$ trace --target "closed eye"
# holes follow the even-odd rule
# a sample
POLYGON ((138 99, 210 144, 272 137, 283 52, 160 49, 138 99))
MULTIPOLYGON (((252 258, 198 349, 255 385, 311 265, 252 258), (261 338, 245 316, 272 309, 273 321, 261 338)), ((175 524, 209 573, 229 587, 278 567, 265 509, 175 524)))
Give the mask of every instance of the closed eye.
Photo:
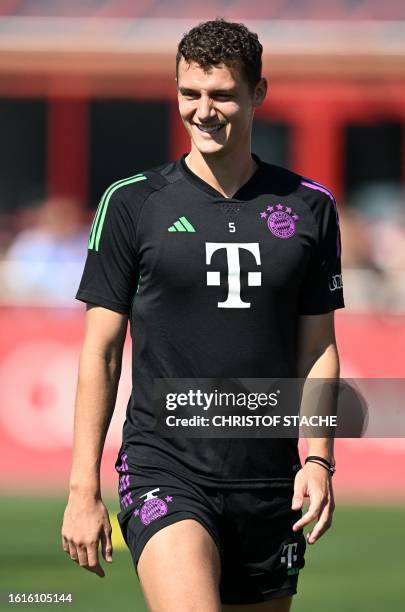
MULTIPOLYGON (((217 91, 219 92, 214 92, 209 96, 214 100, 225 101, 233 99, 235 96, 233 92, 226 92, 217 91)), ((200 99, 200 93, 196 91, 192 90, 184 89, 180 88, 179 91, 182 96, 187 99, 200 99)))
POLYGON ((223 93, 213 94, 213 98, 219 100, 228 100, 233 99, 234 96, 231 94, 223 93))
POLYGON ((198 99, 200 96, 201 95, 197 92, 190 90, 186 90, 180 89, 179 91, 182 96, 188 99, 198 99))

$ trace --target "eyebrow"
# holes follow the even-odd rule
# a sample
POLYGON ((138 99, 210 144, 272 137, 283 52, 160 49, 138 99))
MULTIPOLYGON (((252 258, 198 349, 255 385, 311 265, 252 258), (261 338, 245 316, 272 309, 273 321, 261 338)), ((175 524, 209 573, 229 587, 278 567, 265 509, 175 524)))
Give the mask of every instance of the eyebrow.
MULTIPOLYGON (((225 95, 233 94, 236 92, 235 88, 232 88, 228 89, 217 89, 210 92, 211 95, 220 94, 227 94, 225 95)), ((199 91, 189 87, 179 87, 178 90, 183 94, 190 93, 197 94, 201 93, 199 91)))

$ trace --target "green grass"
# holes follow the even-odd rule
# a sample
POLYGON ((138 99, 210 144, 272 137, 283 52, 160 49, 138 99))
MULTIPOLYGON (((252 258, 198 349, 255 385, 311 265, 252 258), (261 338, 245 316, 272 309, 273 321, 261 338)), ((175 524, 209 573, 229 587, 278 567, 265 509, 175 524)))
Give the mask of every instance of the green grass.
MULTIPOLYGON (((1 610, 21 609, 50 610, 73 609, 77 612, 97 612, 118 611, 145 612, 146 609, 129 552, 125 550, 115 550, 113 564, 106 567, 106 577, 102 579, 81 569, 61 550, 60 529, 65 500, 60 498, 33 498, 2 496, 0 507, 1 536, 0 543, 0 591, 2 595, 1 610), (3 594, 9 592, 73 592, 74 605, 8 605, 3 594)), ((404 512, 401 508, 375 507, 357 507, 337 507, 333 529, 315 545, 307 547, 306 567, 301 573, 299 581, 299 596, 295 598, 293 612, 395 612, 403 608, 405 597, 403 534, 404 512)), ((117 502, 106 502, 111 512, 118 511, 117 502)))
POLYGON ((293 612, 396 612, 404 608, 405 589, 404 572, 405 566, 403 550, 404 540, 404 522, 405 514, 403 508, 375 507, 338 507, 335 511, 333 527, 314 546, 307 546, 306 565, 300 576, 298 596, 293 607, 293 612))
MULTIPOLYGON (((112 565, 101 562, 107 574, 103 579, 79 567, 62 549, 60 532, 65 503, 65 499, 45 498, 2 497, 0 508, 1 539, 0 556, 0 592, 72 592, 74 604, 23 605, 13 606, 4 603, 4 595, 1 610, 23 609, 36 610, 74 610, 74 612, 127 612, 144 612, 146 609, 135 572, 129 550, 118 550, 114 552, 112 565)), ((118 502, 104 500, 110 512, 119 511, 118 502)))

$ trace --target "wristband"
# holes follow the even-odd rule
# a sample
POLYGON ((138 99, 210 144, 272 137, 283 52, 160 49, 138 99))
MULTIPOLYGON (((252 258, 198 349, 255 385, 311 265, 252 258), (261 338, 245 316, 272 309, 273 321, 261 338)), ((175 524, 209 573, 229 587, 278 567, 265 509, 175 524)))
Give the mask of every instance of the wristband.
POLYGON ((336 472, 336 466, 331 463, 322 457, 316 456, 308 456, 305 461, 305 465, 308 462, 313 462, 325 468, 329 472, 332 477, 335 472, 336 472))

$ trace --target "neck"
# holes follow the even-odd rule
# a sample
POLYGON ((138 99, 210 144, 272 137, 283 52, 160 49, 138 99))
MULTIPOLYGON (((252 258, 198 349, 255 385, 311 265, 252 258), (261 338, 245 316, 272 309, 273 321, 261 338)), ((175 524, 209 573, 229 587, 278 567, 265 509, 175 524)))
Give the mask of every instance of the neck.
POLYGON ((255 172, 257 165, 251 155, 250 148, 243 156, 239 150, 234 153, 229 153, 224 157, 209 155, 205 156, 192 146, 191 151, 185 158, 187 165, 193 173, 224 195, 227 198, 231 198, 250 178, 255 172))

